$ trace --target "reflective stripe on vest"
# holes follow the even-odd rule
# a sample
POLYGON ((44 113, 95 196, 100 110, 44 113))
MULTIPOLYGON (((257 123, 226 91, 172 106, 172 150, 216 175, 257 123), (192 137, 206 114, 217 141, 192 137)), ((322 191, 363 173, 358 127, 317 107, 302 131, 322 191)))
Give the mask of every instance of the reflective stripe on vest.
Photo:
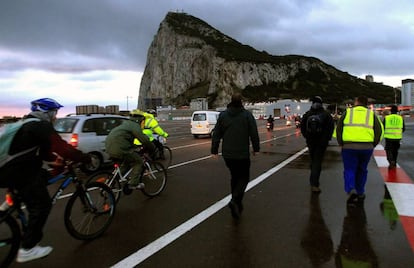
POLYGON ((145 125, 144 128, 148 129, 155 128, 157 125, 154 127, 155 126, 151 126, 151 122, 154 120, 151 118, 147 119, 146 117, 145 121, 145 125))
POLYGON ((364 107, 360 106, 357 106, 352 108, 348 108, 343 122, 344 124, 343 128, 342 139, 345 143, 347 141, 356 142, 373 142, 375 135, 373 127, 374 125, 374 112, 364 107))
POLYGON ((396 114, 392 114, 385 117, 385 125, 384 138, 393 139, 402 139, 403 120, 402 116, 396 114))

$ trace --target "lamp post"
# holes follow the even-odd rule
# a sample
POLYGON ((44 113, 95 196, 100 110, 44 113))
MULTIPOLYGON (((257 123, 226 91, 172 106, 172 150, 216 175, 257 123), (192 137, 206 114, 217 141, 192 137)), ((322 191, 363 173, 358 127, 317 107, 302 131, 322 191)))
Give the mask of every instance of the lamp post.
POLYGON ((129 99, 130 99, 134 98, 132 96, 128 96, 126 97, 127 101, 127 111, 129 111, 129 99))

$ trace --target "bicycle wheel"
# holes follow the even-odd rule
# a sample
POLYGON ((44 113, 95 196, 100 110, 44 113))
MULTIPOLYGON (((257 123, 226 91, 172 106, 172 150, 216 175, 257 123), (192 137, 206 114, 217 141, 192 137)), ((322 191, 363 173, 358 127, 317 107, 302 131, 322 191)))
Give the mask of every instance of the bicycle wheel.
POLYGON ((70 235, 79 240, 89 240, 97 238, 105 232, 111 223, 114 217, 116 201, 113 193, 109 187, 106 184, 97 182, 91 182, 86 185, 86 192, 77 190, 69 199, 65 209, 64 217, 65 225, 70 235))
POLYGON ((21 233, 19 225, 16 221, 16 219, 9 215, 3 218, 0 223, 0 267, 6 267, 10 265, 14 261, 18 251, 20 245, 21 237, 21 233))
POLYGON ((99 171, 91 175, 88 179, 86 185, 87 185, 92 182, 97 182, 104 183, 110 187, 112 189, 116 202, 118 202, 120 198, 122 190, 122 188, 121 184, 119 180, 119 176, 118 175, 114 175, 110 172, 103 171, 99 171))
POLYGON ((145 195, 151 197, 159 195, 164 189, 166 185, 167 181, 167 174, 166 170, 162 164, 158 162, 152 161, 154 162, 146 162, 150 166, 144 165, 145 170, 143 174, 140 179, 143 184, 145 185, 142 191, 145 195))
POLYGON ((163 146, 163 152, 160 157, 156 159, 156 161, 161 163, 167 170, 170 165, 171 165, 172 161, 172 150, 167 146, 163 146))

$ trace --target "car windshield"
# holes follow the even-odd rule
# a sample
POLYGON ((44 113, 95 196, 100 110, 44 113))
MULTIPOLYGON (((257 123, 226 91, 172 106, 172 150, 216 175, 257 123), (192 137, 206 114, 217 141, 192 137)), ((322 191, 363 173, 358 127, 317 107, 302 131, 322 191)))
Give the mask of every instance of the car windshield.
POLYGON ((55 130, 60 133, 72 133, 73 130, 78 120, 79 119, 73 118, 59 118, 55 121, 54 126, 55 130))
POLYGON ((193 121, 205 121, 206 119, 206 115, 205 113, 202 113, 198 114, 194 114, 193 119, 193 121))

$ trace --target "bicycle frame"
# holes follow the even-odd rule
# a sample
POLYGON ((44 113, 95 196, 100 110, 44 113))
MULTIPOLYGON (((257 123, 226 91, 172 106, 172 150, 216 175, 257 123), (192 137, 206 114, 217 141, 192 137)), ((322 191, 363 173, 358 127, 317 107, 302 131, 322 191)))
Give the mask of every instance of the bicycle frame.
MULTIPOLYGON (((128 175, 132 172, 132 168, 130 168, 123 174, 122 175, 121 167, 123 164, 124 163, 115 162, 113 166, 114 166, 114 168, 112 172, 112 177, 108 184, 111 184, 113 179, 117 176, 119 176, 119 182, 122 183, 128 181, 128 175)), ((149 156, 148 156, 144 153, 140 153, 142 157, 143 162, 142 167, 143 167, 142 171, 140 175, 142 176, 145 169, 145 166, 151 173, 153 172, 151 167, 149 163, 151 160, 149 156)))
MULTIPOLYGON (((62 197, 62 194, 67 187, 72 183, 76 183, 76 190, 83 186, 83 184, 78 182, 77 176, 74 173, 73 167, 69 164, 64 172, 57 175, 47 180, 47 186, 54 184, 59 181, 63 179, 62 183, 61 183, 56 191, 53 195, 51 199, 52 205, 56 203, 58 199, 61 199, 65 197, 71 196, 73 193, 67 195, 62 197)), ((22 203, 19 196, 14 190, 8 189, 6 193, 6 199, 7 207, 0 209, 0 211, 4 211, 6 212, 0 219, 0 220, 8 216, 14 212, 17 211, 18 218, 21 222, 23 227, 27 226, 28 221, 26 216, 22 209, 21 204, 22 203)), ((87 201, 90 205, 92 204, 86 191, 85 192, 88 200, 87 201)))
MULTIPOLYGON (((62 173, 48 180, 48 185, 51 185, 59 181, 60 180, 64 179, 62 183, 60 185, 57 190, 54 194, 51 199, 52 200, 52 204, 55 204, 58 199, 60 199, 61 196, 64 190, 73 182, 74 178, 72 175, 73 174, 62 173)), ((73 195, 72 194, 72 192, 70 195, 66 195, 69 196, 73 195)))
POLYGON ((130 168, 123 174, 122 175, 121 166, 123 164, 115 163, 114 164, 114 169, 112 173, 112 177, 111 182, 118 174, 119 178, 119 182, 124 183, 122 182, 126 182, 129 175, 132 171, 132 168, 130 168))

